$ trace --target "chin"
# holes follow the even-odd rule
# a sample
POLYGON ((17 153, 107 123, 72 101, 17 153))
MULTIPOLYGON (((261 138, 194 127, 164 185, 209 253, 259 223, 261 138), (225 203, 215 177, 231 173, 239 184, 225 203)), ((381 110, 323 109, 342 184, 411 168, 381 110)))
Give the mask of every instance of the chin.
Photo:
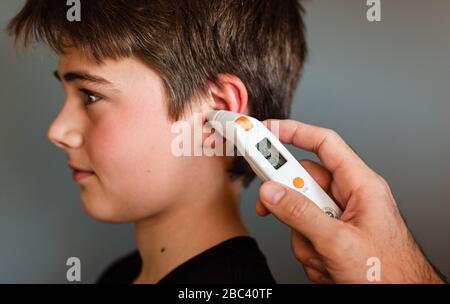
POLYGON ((94 219, 102 222, 114 224, 129 223, 134 221, 134 219, 127 217, 125 212, 118 210, 117 206, 112 201, 101 199, 95 199, 83 197, 83 195, 80 195, 80 200, 83 208, 86 213, 94 219))

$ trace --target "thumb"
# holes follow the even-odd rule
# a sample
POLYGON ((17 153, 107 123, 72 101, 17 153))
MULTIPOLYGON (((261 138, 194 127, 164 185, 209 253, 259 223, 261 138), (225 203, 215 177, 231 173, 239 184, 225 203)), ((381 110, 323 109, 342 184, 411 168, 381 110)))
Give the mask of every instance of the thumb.
POLYGON ((338 220, 331 218, 324 213, 321 209, 305 196, 301 193, 281 184, 271 181, 269 181, 262 184, 260 188, 260 200, 267 209, 281 221, 302 234, 312 242, 328 241, 332 238, 335 230, 340 223, 338 220))

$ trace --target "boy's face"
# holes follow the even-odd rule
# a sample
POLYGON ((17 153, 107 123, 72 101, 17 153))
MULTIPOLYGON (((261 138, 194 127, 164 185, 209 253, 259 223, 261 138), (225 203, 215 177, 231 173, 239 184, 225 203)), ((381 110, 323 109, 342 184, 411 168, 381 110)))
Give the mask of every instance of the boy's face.
POLYGON ((167 115, 167 106, 161 80, 157 74, 137 59, 133 58, 114 60, 105 60, 100 66, 90 60, 74 48, 60 57, 57 73, 65 89, 66 97, 61 110, 50 126, 48 132, 49 139, 66 152, 69 164, 83 170, 91 171, 91 174, 79 174, 80 196, 84 209, 94 218, 109 222, 127 222, 150 216, 178 201, 185 190, 184 181, 189 180, 194 173, 188 157, 176 157, 171 152, 171 140, 178 135, 171 133, 172 122, 167 115), (88 80, 82 78, 93 78, 88 80))

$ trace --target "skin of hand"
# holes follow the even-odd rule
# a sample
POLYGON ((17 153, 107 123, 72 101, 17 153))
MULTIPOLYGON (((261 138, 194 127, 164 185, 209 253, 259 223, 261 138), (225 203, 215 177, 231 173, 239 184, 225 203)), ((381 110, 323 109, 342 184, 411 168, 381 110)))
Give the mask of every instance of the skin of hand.
POLYGON ((335 131, 310 125, 293 120, 278 120, 272 119, 263 122, 271 131, 276 123, 280 141, 314 153, 319 157, 321 164, 308 160, 303 160, 299 162, 344 211, 340 219, 331 218, 301 193, 273 181, 264 182, 260 187, 259 198, 256 204, 256 212, 262 216, 272 214, 278 219, 292 228, 291 246, 295 256, 303 265, 305 272, 310 280, 316 283, 372 283, 367 274, 369 269, 368 259, 374 257, 380 261, 380 279, 376 283, 440 283, 444 281, 425 256, 409 231, 400 213, 389 186, 385 180, 366 165, 363 161, 335 131))

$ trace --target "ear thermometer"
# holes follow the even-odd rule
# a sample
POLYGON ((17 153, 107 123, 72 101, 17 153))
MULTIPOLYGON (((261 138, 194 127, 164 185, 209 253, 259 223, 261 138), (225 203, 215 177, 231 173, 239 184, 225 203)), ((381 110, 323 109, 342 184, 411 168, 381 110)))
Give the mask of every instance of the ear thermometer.
POLYGON ((212 127, 222 136, 227 140, 234 144, 239 152, 244 157, 258 177, 264 181, 271 180, 285 185, 292 189, 300 192, 313 202, 329 216, 335 218, 339 218, 342 213, 341 209, 335 203, 293 156, 271 131, 264 126, 260 121, 252 117, 238 113, 223 110, 215 111, 213 110, 207 113, 206 117, 212 127))

